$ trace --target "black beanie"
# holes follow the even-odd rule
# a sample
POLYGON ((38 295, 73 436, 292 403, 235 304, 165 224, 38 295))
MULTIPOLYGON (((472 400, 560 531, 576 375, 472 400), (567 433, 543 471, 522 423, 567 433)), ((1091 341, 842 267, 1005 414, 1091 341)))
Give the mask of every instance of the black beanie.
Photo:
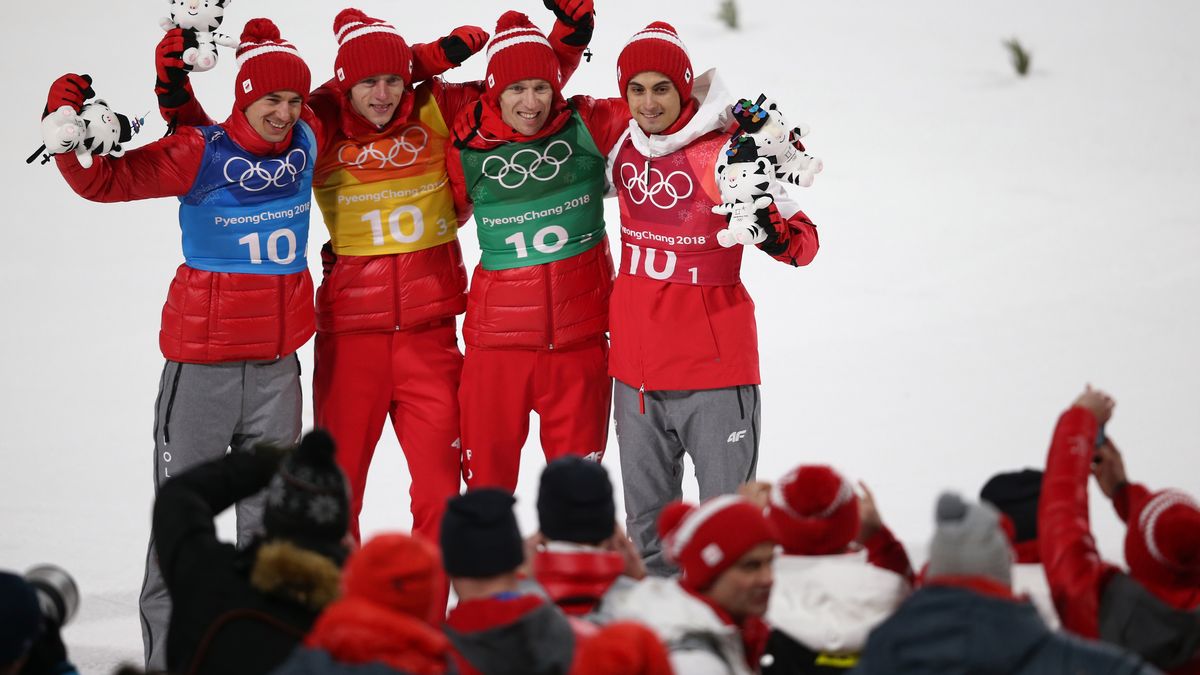
POLYGON ((335 462, 335 448, 332 438, 324 431, 316 429, 304 436, 299 445, 284 458, 277 472, 267 487, 267 497, 263 520, 264 528, 268 537, 286 539, 339 561, 343 560, 346 554, 342 541, 347 533, 349 518, 349 503, 345 477, 335 462))
POLYGON ((537 505, 541 533, 551 540, 588 544, 597 544, 611 537, 615 528, 615 509, 612 486, 606 470, 598 463, 575 456, 566 456, 550 462, 542 473, 537 505))
POLYGON ((1038 539, 1037 516, 1043 472, 1032 469, 1025 469, 1021 471, 997 474, 988 480, 981 490, 980 499, 990 503, 1010 518, 1015 528, 1015 542, 1019 543, 1038 539))
POLYGON ((489 578, 512 572, 524 562, 523 542, 513 510, 515 499, 509 492, 496 488, 480 488, 449 499, 442 521, 440 539, 444 568, 450 577, 489 578))

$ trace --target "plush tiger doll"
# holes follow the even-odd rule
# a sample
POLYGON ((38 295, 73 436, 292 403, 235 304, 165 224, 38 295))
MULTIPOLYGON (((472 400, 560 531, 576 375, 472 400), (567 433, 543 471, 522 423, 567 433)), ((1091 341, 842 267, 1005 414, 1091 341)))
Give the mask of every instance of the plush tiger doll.
POLYGON ((238 47, 238 39, 217 31, 222 22, 225 9, 231 0, 168 0, 171 7, 170 16, 160 19, 160 26, 168 31, 176 27, 184 29, 186 44, 190 45, 194 38, 195 46, 187 46, 182 55, 182 60, 196 72, 205 72, 215 67, 218 59, 216 45, 228 47, 238 47))
POLYGON ((46 154, 50 155, 74 151, 81 166, 91 168, 93 155, 108 155, 119 157, 125 152, 122 143, 127 143, 142 125, 143 119, 131 119, 125 115, 114 112, 103 99, 95 99, 85 104, 78 115, 70 106, 62 106, 45 117, 41 124, 46 154))
POLYGON ((775 176, 780 180, 804 187, 811 186, 817 173, 824 169, 822 160, 806 153, 800 139, 808 134, 808 128, 803 125, 790 128, 786 119, 775 102, 761 94, 755 102, 745 99, 734 105, 732 111, 742 133, 754 138, 761 154, 771 157, 775 166, 775 176))
POLYGON ((724 203, 712 207, 712 213, 726 216, 727 227, 715 233, 718 243, 726 249, 736 244, 749 245, 761 243, 767 239, 767 232, 759 222, 758 211, 768 208, 773 201, 769 191, 775 175, 770 160, 760 155, 755 141, 750 136, 738 135, 731 140, 716 168, 720 193, 724 203))

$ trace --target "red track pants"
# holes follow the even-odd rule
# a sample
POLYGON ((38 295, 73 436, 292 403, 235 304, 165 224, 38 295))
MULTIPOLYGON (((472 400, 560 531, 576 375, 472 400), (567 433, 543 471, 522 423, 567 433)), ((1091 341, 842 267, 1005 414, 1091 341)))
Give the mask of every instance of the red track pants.
POLYGON ((400 331, 357 334, 317 334, 315 351, 314 402, 316 424, 331 433, 337 445, 337 461, 347 476, 351 491, 352 534, 359 540, 358 516, 361 510, 369 466, 386 418, 389 417, 406 459, 411 478, 410 494, 414 533, 421 534, 436 545, 446 498, 459 493, 461 466, 457 393, 463 360, 457 342, 453 319, 435 325, 400 331))
POLYGON ((607 340, 600 338, 584 345, 561 350, 482 349, 471 347, 467 349, 459 394, 462 416, 463 470, 468 488, 497 487, 513 491, 517 484, 521 451, 528 435, 530 411, 537 411, 540 419, 540 441, 547 461, 570 454, 589 456, 599 462, 606 447, 613 382, 607 373, 607 340))

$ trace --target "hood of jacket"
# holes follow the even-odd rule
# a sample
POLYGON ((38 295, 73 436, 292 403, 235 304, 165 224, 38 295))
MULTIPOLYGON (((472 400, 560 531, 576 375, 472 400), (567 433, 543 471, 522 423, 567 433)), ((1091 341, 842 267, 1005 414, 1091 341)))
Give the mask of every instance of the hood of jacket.
POLYGON ((903 576, 868 563, 865 550, 851 553, 820 556, 781 556, 775 562, 775 584, 773 588, 767 618, 772 627, 785 633, 811 650, 836 654, 856 653, 861 651, 871 630, 891 615, 912 590, 903 576))

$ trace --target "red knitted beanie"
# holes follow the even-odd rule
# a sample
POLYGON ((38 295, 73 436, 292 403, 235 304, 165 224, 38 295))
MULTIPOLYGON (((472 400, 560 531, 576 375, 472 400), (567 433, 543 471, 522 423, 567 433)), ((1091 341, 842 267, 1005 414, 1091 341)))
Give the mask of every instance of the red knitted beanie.
POLYGON ((508 11, 499 18, 494 35, 487 48, 486 96, 495 102, 503 90, 514 82, 530 79, 541 79, 549 82, 558 96, 562 83, 558 59, 545 35, 533 25, 525 14, 515 11, 508 11))
POLYGON ((243 110, 255 101, 274 91, 293 91, 306 98, 310 90, 310 71, 293 45, 281 38, 279 30, 273 22, 265 18, 250 19, 244 27, 237 52, 238 73, 235 82, 235 108, 243 110))
POLYGON ((619 55, 617 61, 617 76, 620 93, 624 96, 630 80, 640 73, 650 71, 663 73, 670 79, 680 94, 682 104, 691 97, 694 78, 691 61, 685 46, 671 25, 664 22, 654 22, 632 36, 619 55))
POLYGON ((1162 490, 1151 495, 1143 503, 1130 505, 1125 546, 1126 561, 1134 578, 1154 586, 1200 586, 1200 507, 1185 493, 1175 490, 1162 490))
POLYGON ((682 569, 679 584, 693 591, 702 591, 711 586, 718 576, 756 546, 763 543, 776 543, 778 539, 772 526, 763 515, 762 510, 746 499, 731 494, 709 499, 695 507, 678 502, 671 503, 661 512, 658 528, 666 555, 682 569))
POLYGON ((825 555, 843 552, 859 532, 858 500, 851 485, 835 470, 825 465, 801 465, 781 478, 773 488, 766 514, 779 533, 785 553, 792 555, 825 555))
POLYGON ((392 25, 368 16, 360 10, 349 8, 341 11, 334 20, 333 29, 339 45, 335 63, 335 78, 341 90, 347 91, 358 82, 371 76, 396 74, 403 78, 407 85, 411 82, 413 63, 411 49, 404 39, 392 25))
POLYGON ((342 583, 345 596, 356 597, 378 604, 425 621, 433 621, 433 625, 440 625, 440 620, 435 621, 434 612, 435 599, 440 599, 443 585, 440 555, 435 546, 421 538, 398 533, 376 535, 349 558, 343 572, 342 583))

